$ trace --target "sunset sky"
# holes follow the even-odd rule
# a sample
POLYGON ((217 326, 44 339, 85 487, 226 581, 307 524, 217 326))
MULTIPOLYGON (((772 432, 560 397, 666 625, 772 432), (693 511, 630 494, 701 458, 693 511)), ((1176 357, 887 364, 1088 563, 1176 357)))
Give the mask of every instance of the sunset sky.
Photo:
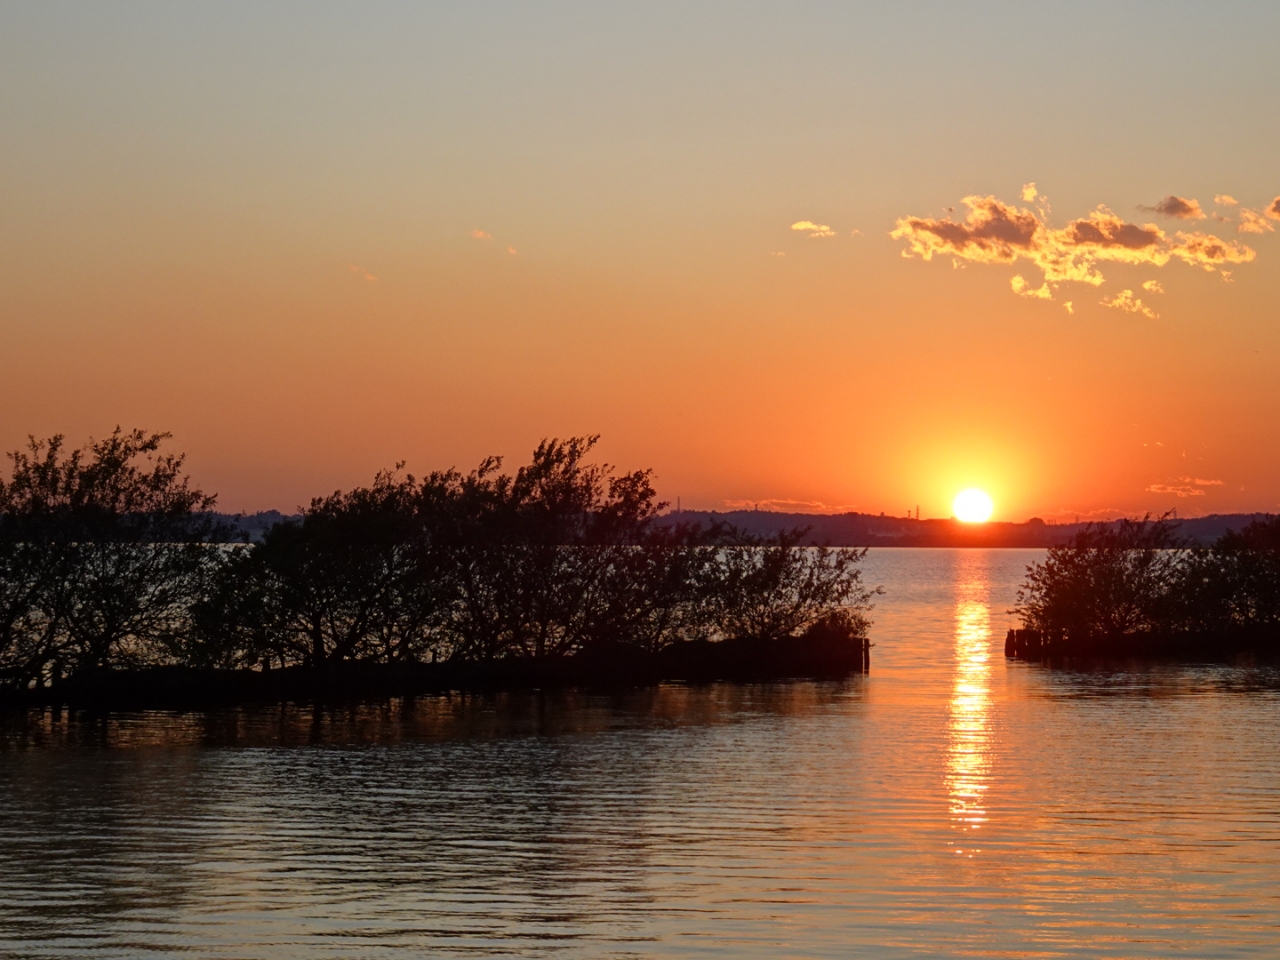
POLYGON ((0 446, 61 432, 76 444, 120 425, 172 431, 196 478, 227 510, 287 509, 402 460, 418 474, 502 453, 513 466, 543 437, 600 432, 602 457, 627 469, 653 466, 661 495, 688 508, 762 507, 949 516, 955 491, 977 486, 993 496, 997 519, 1280 510, 1280 55, 1280 5, 1269 3, 886 4, 882 3, 38 3, 0 5, 0 446))

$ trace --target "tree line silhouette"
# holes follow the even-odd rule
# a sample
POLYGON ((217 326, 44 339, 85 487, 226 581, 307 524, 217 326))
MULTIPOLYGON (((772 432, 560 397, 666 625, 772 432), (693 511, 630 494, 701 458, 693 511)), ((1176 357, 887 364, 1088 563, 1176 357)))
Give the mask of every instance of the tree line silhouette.
POLYGON ((240 543, 235 526, 214 514, 215 498, 200 491, 184 472, 184 457, 163 451, 168 434, 117 430, 111 436, 71 451, 59 435, 12 453, 10 477, 0 480, 0 689, 52 688, 71 679, 166 667, 264 672, 285 668, 340 669, 359 664, 545 663, 610 650, 650 656, 720 641, 782 644, 806 641, 865 646, 871 597, 858 567, 866 551, 802 547, 802 529, 767 537, 748 536, 725 525, 655 524, 661 508, 647 470, 621 474, 588 458, 596 437, 544 441, 513 475, 492 457, 467 474, 448 469, 418 479, 398 468, 378 474, 370 485, 315 499, 298 517, 274 525, 259 543, 240 543))
POLYGON ((1064 545, 1050 548, 1045 561, 1031 565, 1013 612, 1020 615, 1025 629, 1010 632, 1005 651, 1014 656, 1033 658, 1058 655, 1095 656, 1168 653, 1217 654, 1247 652, 1272 655, 1280 652, 1280 516, 1254 521, 1238 531, 1229 531, 1209 547, 1192 547, 1178 536, 1176 522, 1167 517, 1088 525, 1064 545))

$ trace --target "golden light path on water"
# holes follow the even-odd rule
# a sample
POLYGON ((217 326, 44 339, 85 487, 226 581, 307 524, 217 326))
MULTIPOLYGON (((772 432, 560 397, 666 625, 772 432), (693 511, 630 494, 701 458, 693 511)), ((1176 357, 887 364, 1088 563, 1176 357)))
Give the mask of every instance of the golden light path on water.
POLYGON ((953 826, 962 833, 957 843, 955 853, 972 856, 981 838, 977 833, 988 821, 985 799, 990 777, 992 735, 991 726, 992 699, 990 686, 991 672, 991 613, 989 603, 973 596, 987 593, 985 580, 977 569, 958 585, 959 598, 955 610, 954 643, 955 674, 948 711, 948 744, 945 782, 953 826))

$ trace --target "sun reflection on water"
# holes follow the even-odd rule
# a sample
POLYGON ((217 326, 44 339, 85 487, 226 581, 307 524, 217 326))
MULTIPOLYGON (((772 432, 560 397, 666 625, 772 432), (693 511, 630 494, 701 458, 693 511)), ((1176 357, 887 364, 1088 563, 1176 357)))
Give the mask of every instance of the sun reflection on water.
POLYGON ((985 797, 989 784, 991 741, 990 717, 992 704, 990 688, 991 628, 989 607, 986 603, 966 599, 957 603, 955 619, 955 679, 949 706, 947 763, 945 780, 953 826, 964 832, 966 839, 957 844, 957 853, 973 853, 961 844, 976 842, 974 833, 988 821, 985 797))

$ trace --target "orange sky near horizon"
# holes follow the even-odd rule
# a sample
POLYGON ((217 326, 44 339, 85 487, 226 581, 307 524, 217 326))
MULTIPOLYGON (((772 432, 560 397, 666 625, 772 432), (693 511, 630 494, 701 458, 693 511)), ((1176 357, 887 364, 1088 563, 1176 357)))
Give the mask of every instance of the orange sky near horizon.
POLYGON ((287 509, 402 460, 418 474, 500 453, 517 466, 541 437, 601 433, 600 456, 622 468, 653 467, 661 496, 691 509, 762 508, 948 516, 956 490, 979 486, 995 499, 995 519, 1280 510, 1280 240, 1279 134, 1269 122, 1280 70, 1270 48, 1280 10, 1246 3, 1215 8, 1088 3, 1053 12, 1001 4, 892 10, 873 5, 658 4, 619 12, 575 4, 381 4, 229 4, 205 10, 153 4, 8 6, 0 14, 0 336, 0 445, 61 432, 76 444, 120 425, 172 431, 198 482, 230 510, 287 509))

